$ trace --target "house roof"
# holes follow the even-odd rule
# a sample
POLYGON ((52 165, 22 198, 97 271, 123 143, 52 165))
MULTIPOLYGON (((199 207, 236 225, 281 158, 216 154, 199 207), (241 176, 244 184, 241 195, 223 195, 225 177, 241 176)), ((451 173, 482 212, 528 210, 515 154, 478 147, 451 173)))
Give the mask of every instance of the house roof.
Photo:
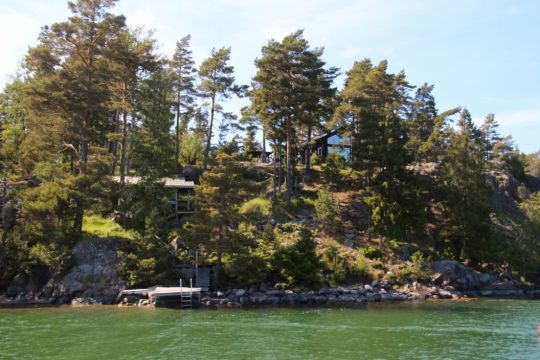
MULTIPOLYGON (((160 182, 164 185, 165 188, 192 188, 196 187, 193 181, 188 181, 183 177, 177 177, 173 178, 169 177, 160 178, 160 182)), ((131 185, 136 185, 141 181, 142 177, 136 176, 125 176, 125 183, 131 185)), ((120 176, 112 176, 111 179, 116 182, 120 183, 120 176)))

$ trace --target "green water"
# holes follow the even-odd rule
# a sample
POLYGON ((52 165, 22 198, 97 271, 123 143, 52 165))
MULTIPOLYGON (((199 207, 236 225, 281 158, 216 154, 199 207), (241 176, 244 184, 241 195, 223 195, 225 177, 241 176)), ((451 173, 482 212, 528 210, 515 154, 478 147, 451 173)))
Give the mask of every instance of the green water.
POLYGON ((271 359, 496 359, 540 359, 540 343, 535 330, 540 320, 540 301, 518 300, 475 300, 464 302, 435 302, 425 303, 375 304, 360 308, 271 308, 255 309, 187 310, 99 307, 74 308, 0 309, 0 359, 250 359, 254 358, 271 359))

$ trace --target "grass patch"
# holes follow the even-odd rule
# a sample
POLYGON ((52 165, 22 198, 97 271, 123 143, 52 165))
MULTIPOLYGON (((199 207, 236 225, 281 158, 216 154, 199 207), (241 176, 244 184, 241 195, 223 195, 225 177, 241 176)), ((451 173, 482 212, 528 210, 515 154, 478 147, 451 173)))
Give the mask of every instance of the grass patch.
POLYGON ((109 237, 130 239, 134 239, 135 235, 134 232, 124 229, 123 227, 109 219, 98 215, 87 215, 89 216, 84 216, 82 229, 86 236, 101 237, 109 237))

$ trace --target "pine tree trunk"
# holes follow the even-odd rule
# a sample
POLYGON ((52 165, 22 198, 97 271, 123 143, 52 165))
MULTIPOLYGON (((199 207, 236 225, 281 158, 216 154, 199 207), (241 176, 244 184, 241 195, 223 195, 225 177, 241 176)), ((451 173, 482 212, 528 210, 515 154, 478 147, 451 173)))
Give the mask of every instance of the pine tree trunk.
POLYGON ((293 167, 292 158, 292 135, 291 122, 289 117, 287 117, 286 122, 287 139, 286 150, 286 204, 287 208, 291 209, 292 189, 292 165, 293 167))
POLYGON ((214 120, 215 102, 215 95, 213 95, 211 99, 211 104, 210 121, 207 136, 207 142, 204 155, 203 164, 203 169, 205 170, 207 169, 209 153, 211 144, 212 132, 213 124, 214 120))
POLYGON ((307 141, 307 145, 305 151, 305 172, 306 176, 309 176, 311 172, 311 163, 310 159, 311 155, 311 145, 310 143, 312 135, 312 128, 311 123, 309 126, 308 124, 307 141))
POLYGON ((121 144, 120 167, 120 178, 121 188, 123 189, 125 183, 126 169, 127 142, 127 113, 125 110, 122 115, 122 133, 121 144))
MULTIPOLYGON (((118 159, 118 143, 117 139, 114 139, 112 146, 113 146, 112 152, 113 156, 113 158, 111 166, 111 175, 114 175, 116 170, 118 159)), ((114 130, 115 134, 117 134, 119 129, 119 111, 117 110, 114 116, 114 130)))
POLYGON ((180 136, 180 104, 180 91, 178 88, 177 92, 176 107, 176 128, 175 155, 175 161, 177 172, 181 171, 180 170, 179 154, 180 136))
POLYGON ((261 161, 262 163, 266 163, 266 141, 264 127, 263 125, 262 134, 262 148, 261 161))

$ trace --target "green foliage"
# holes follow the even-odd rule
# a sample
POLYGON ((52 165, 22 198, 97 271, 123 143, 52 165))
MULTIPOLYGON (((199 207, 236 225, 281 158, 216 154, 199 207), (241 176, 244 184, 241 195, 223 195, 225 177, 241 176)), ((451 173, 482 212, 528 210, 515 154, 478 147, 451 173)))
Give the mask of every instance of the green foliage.
POLYGON ((329 245, 324 251, 322 255, 323 262, 325 267, 326 278, 330 286, 334 287, 341 284, 345 283, 348 277, 348 268, 347 263, 345 258, 340 254, 339 249, 336 245, 329 245))
POLYGON ((540 178, 540 151, 538 151, 538 152, 526 155, 526 162, 527 164, 526 169, 526 173, 533 176, 540 178))
POLYGON ((182 141, 180 144, 180 160, 182 164, 189 165, 196 165, 202 163, 204 155, 204 139, 202 134, 195 132, 183 134, 182 141))
POLYGON ((83 225, 82 229, 84 233, 88 236, 93 237, 108 237, 130 239, 134 239, 135 235, 133 232, 126 230, 121 226, 110 219, 97 215, 88 215, 83 218, 83 225))
POLYGON ((317 199, 314 203, 318 219, 321 223, 322 227, 326 230, 330 232, 337 232, 342 228, 342 223, 336 206, 333 202, 331 193, 320 191, 317 199))
POLYGON ((5 86, 4 90, 0 95, 0 158, 9 171, 13 173, 18 170, 21 154, 20 152, 23 139, 25 135, 24 124, 28 114, 27 106, 24 101, 24 83, 21 79, 16 79, 5 86))
POLYGON ((302 226, 301 228, 288 234, 295 242, 291 245, 282 245, 275 255, 273 267, 276 270, 283 282, 290 286, 300 286, 310 288, 317 287, 320 283, 320 272, 322 268, 321 262, 315 251, 316 245, 310 230, 302 226))
POLYGON ((148 214, 145 219, 145 225, 138 235, 128 242, 128 246, 118 254, 121 259, 119 270, 122 275, 127 281, 129 286, 152 286, 157 284, 164 285, 169 285, 174 284, 176 280, 172 265, 174 256, 167 237, 168 233, 167 229, 163 220, 154 208, 148 214))
POLYGON ((360 255, 356 261, 352 266, 351 270, 351 275, 357 282, 364 281, 368 281, 374 278, 374 272, 372 268, 364 256, 360 255))
POLYGON ((316 166, 318 166, 322 164, 322 160, 317 153, 316 154, 315 152, 311 155, 310 160, 311 165, 316 166))
POLYGON ((380 259, 382 258, 384 254, 382 250, 376 248, 370 245, 366 245, 368 246, 361 247, 359 250, 360 256, 373 260, 376 259, 380 259))
POLYGON ((255 221, 264 221, 270 219, 272 215, 272 203, 269 199, 265 198, 255 198, 248 201, 242 205, 239 211, 240 214, 246 216, 246 217, 255 221))
POLYGON ((404 282, 409 281, 416 281, 425 283, 429 282, 431 278, 429 270, 427 269, 427 265, 430 261, 430 259, 425 257, 421 252, 417 251, 411 256, 411 260, 412 264, 408 266, 404 266, 397 271, 395 275, 399 280, 404 282))
POLYGON ((462 110, 458 125, 458 132, 450 132, 450 139, 447 153, 441 167, 441 179, 445 185, 445 195, 441 222, 442 226, 441 234, 452 256, 456 259, 470 258, 477 259, 482 258, 482 251, 487 250, 486 243, 489 237, 489 229, 486 224, 490 209, 488 203, 489 190, 485 179, 486 163, 484 152, 483 139, 479 131, 472 121, 470 114, 467 110, 462 110))
POLYGON ((304 127, 311 129, 320 126, 316 120, 321 118, 328 117, 331 108, 330 104, 335 92, 331 82, 337 75, 337 68, 325 69, 325 64, 322 60, 323 48, 311 49, 308 42, 303 35, 303 31, 299 30, 283 38, 281 42, 272 39, 262 49, 262 56, 255 61, 257 72, 253 79, 253 89, 249 92, 252 102, 252 109, 255 115, 262 120, 264 127, 269 130, 271 139, 278 144, 286 144, 285 164, 286 204, 290 209, 293 192, 293 169, 294 157, 293 148, 298 147, 298 139, 293 133, 293 129, 304 127))
POLYGON ((328 155, 325 163, 321 167, 321 176, 324 183, 328 186, 331 191, 334 191, 338 189, 342 182, 342 172, 345 168, 345 160, 344 156, 340 153, 335 151, 331 151, 328 155))
POLYGON ((184 227, 183 235, 189 246, 193 248, 201 244, 206 255, 215 259, 221 263, 224 254, 232 254, 247 253, 253 245, 253 239, 237 231, 239 225, 244 217, 241 213, 242 206, 248 201, 257 196, 262 186, 254 181, 252 172, 238 163, 234 157, 224 154, 219 154, 217 158, 219 165, 204 173, 200 180, 200 184, 195 188, 198 212, 184 227))

